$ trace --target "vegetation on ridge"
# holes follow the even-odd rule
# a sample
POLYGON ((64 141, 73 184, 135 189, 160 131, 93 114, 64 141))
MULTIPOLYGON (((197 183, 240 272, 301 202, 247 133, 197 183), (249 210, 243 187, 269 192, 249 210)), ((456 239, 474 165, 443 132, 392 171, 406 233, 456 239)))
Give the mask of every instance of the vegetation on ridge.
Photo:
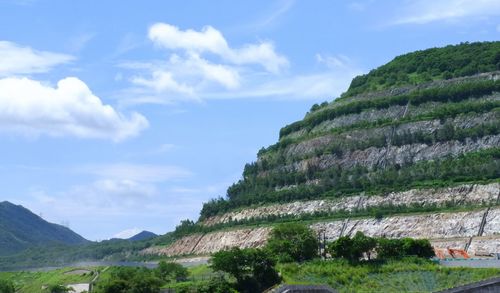
POLYGON ((479 73, 500 70, 500 42, 478 42, 474 43, 462 43, 458 45, 451 45, 440 48, 433 48, 410 53, 399 56, 390 62, 371 71, 367 74, 358 76, 353 79, 348 90, 343 96, 350 96, 369 91, 374 91, 397 86, 411 85, 434 80, 447 79, 472 75, 479 73))

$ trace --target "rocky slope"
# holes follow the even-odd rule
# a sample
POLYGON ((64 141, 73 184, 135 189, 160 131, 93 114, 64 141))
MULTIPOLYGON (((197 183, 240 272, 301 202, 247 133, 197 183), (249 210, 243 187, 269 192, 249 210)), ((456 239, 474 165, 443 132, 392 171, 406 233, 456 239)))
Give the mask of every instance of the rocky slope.
POLYGON ((208 254, 231 246, 252 247, 263 245, 272 226, 277 220, 307 220, 316 231, 322 231, 330 241, 342 235, 362 231, 371 236, 430 238, 437 247, 467 248, 471 252, 499 252, 500 212, 500 77, 500 42, 456 45, 421 51, 400 56, 387 64, 354 79, 348 91, 333 102, 314 105, 304 118, 281 129, 278 142, 259 151, 256 161, 245 166, 241 180, 229 187, 226 197, 212 200, 204 205, 197 225, 202 233, 187 236, 167 247, 151 247, 143 253, 172 255, 191 254, 208 254))

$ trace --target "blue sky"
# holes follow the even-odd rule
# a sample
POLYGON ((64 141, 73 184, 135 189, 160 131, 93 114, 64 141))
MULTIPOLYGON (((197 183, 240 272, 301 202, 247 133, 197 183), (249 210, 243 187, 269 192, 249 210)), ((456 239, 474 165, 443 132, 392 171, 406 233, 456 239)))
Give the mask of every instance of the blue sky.
POLYGON ((0 199, 23 205, 52 222, 65 224, 88 239, 95 240, 128 236, 143 229, 161 233, 172 230, 182 218, 196 219, 203 202, 225 193, 226 188, 240 177, 244 164, 255 160, 258 149, 276 142, 280 127, 302 118, 312 104, 335 98, 347 88, 352 77, 388 62, 397 55, 416 50, 468 41, 498 40, 500 36, 500 2, 492 0, 336 1, 134 1, 0 0, 0 199))

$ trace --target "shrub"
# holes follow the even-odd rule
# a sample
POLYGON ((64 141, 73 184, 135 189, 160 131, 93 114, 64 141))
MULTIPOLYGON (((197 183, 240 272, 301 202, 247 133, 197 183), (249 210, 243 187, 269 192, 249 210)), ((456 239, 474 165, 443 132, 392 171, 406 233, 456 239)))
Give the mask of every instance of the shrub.
POLYGON ((297 223, 283 223, 285 224, 280 224, 273 228, 266 247, 272 254, 276 256, 280 262, 288 262, 295 261, 300 262, 311 259, 317 256, 318 241, 314 232, 310 228, 303 224, 297 223))
POLYGON ((0 280, 0 293, 13 293, 15 292, 15 288, 13 283, 11 281, 5 280, 0 280))
POLYGON ((266 289, 279 282, 280 279, 278 274, 275 269, 275 262, 271 255, 266 250, 258 249, 240 249, 236 247, 230 250, 220 251, 214 254, 211 259, 212 263, 211 266, 213 270, 228 273, 236 279, 236 290, 243 292, 261 292, 266 289))

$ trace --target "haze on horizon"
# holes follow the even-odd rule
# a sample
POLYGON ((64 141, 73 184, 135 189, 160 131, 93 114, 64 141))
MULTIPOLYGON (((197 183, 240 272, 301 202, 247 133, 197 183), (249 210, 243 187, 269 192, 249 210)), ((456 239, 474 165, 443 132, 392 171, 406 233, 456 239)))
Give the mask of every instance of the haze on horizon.
POLYGON ((184 218, 196 219, 203 202, 211 198, 224 195, 227 187, 240 178, 244 164, 255 160, 258 149, 276 142, 281 127, 303 117, 312 104, 334 99, 347 89, 352 78, 389 61, 395 56, 416 50, 465 42, 498 40, 500 36, 500 2, 492 0, 340 1, 250 1, 246 2, 218 1, 216 5, 207 1, 152 1, 123 5, 121 1, 0 0, 0 151, 4 154, 0 163, 2 194, 0 199, 23 205, 49 221, 64 224, 89 240, 128 237, 144 229, 160 234, 170 231, 184 218))

